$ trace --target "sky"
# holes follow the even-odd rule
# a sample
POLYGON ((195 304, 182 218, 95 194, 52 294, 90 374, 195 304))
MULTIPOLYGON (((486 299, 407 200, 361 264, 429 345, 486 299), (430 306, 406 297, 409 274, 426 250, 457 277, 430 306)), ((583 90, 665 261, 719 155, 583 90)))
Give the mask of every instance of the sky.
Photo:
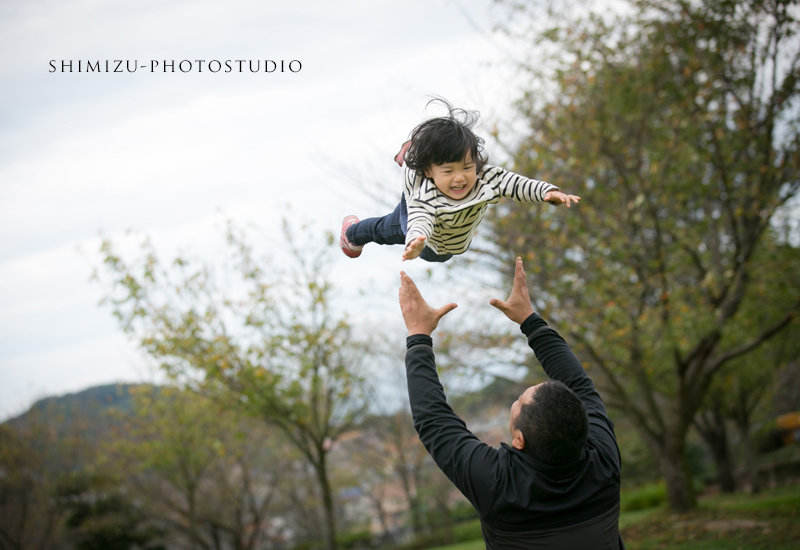
MULTIPOLYGON (((104 237, 120 245, 123 252, 135 254, 134 243, 146 235, 165 256, 177 251, 212 260, 221 249, 226 221, 249 228, 254 242, 268 250, 280 244, 282 218, 296 227, 309 223, 315 233, 338 232, 347 213, 366 217, 387 214, 400 198, 401 172, 391 159, 414 125, 439 113, 424 109, 431 96, 440 96, 483 114, 483 136, 494 121, 509 120, 518 90, 506 40, 491 30, 506 14, 490 0, 275 1, 235 0, 227 2, 168 0, 117 3, 97 0, 6 0, 0 4, 0 353, 0 420, 19 414, 39 398, 116 381, 154 381, 151 363, 122 332, 108 309, 97 305, 106 289, 89 278, 99 264, 98 245, 104 237), (101 72, 86 72, 86 62, 100 62, 101 72)), ((361 319, 399 324, 396 292, 401 268, 418 281, 424 294, 438 292, 439 273, 427 276, 432 266, 419 260, 401 263, 399 250, 374 246, 355 261, 337 254, 330 272, 342 301, 357 304, 361 319)), ((479 292, 478 281, 461 281, 459 292, 479 292)))

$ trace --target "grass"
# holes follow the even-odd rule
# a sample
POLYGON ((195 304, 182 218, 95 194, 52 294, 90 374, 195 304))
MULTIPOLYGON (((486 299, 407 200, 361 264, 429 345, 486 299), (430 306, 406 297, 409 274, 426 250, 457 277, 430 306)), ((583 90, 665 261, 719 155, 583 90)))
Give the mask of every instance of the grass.
MULTIPOLYGON (((718 495, 702 498, 697 509, 685 514, 675 514, 668 511, 664 506, 622 513, 618 522, 627 550, 766 550, 791 549, 800 550, 800 484, 765 491, 757 495, 740 494, 730 495, 718 495)), ((435 548, 430 550, 483 550, 485 546, 482 539, 435 548)))
POLYGON ((729 495, 717 495, 701 499, 698 508, 686 514, 673 514, 663 506, 652 510, 622 514, 620 518, 620 529, 628 550, 653 550, 660 549, 695 550, 749 550, 800 549, 800 486, 795 485, 766 491, 756 495, 741 494, 729 495))
POLYGON ((485 545, 483 539, 479 539, 474 541, 459 543, 451 545, 438 547, 429 550, 485 550, 485 545))

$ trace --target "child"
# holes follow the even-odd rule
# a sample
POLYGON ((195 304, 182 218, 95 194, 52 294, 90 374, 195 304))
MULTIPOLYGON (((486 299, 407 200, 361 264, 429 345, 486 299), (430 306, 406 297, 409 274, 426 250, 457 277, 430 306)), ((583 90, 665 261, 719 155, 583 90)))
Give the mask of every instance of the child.
POLYGON ((555 204, 579 202, 579 197, 566 194, 551 184, 526 178, 495 166, 489 166, 483 150, 484 140, 471 131, 480 116, 475 112, 452 108, 447 102, 440 100, 448 109, 448 115, 423 122, 415 128, 395 159, 402 166, 405 159, 404 188, 400 203, 390 215, 361 221, 351 214, 343 220, 340 242, 343 253, 352 259, 360 256, 364 245, 370 242, 381 244, 404 244, 403 261, 419 257, 430 262, 443 262, 467 250, 489 204, 497 203, 502 196, 525 202, 548 202, 555 204))

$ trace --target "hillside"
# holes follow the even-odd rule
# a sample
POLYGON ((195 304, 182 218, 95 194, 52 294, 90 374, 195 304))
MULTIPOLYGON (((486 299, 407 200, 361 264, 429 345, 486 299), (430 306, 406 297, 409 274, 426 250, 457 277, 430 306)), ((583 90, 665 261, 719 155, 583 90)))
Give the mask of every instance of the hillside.
POLYGON ((79 432, 82 437, 90 441, 96 441, 106 436, 111 428, 134 410, 131 390, 147 386, 139 384, 124 384, 120 383, 93 387, 74 393, 44 398, 34 403, 28 411, 3 423, 21 431, 34 430, 46 427, 49 432, 57 438, 63 438, 79 432), (112 410, 120 412, 122 416, 109 414, 112 410))

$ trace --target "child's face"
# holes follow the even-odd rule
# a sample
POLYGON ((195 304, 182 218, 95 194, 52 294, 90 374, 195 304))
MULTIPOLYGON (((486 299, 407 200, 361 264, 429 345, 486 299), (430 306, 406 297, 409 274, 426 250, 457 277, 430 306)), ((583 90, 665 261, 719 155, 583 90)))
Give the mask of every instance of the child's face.
POLYGON ((466 197, 476 184, 477 178, 476 166, 472 159, 471 151, 468 151, 464 159, 460 161, 440 164, 434 164, 424 170, 425 176, 433 180, 436 187, 445 195, 450 198, 458 200, 466 197))

